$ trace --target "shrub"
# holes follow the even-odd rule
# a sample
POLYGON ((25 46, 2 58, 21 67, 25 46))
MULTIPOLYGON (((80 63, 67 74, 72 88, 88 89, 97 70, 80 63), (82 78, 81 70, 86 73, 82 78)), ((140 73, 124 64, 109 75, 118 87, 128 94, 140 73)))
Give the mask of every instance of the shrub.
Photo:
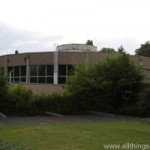
POLYGON ((143 70, 141 66, 137 66, 130 60, 128 55, 123 52, 119 52, 121 53, 114 53, 105 60, 104 61, 97 64, 91 64, 88 62, 84 62, 83 64, 79 64, 75 66, 75 69, 69 77, 68 79, 68 83, 65 87, 65 90, 64 95, 71 97, 72 101, 71 99, 72 106, 75 111, 78 111, 85 112, 89 110, 96 110, 108 112, 113 112, 117 113, 119 112, 121 107, 126 106, 128 106, 136 104, 137 100, 137 96, 141 88, 141 84, 144 77, 143 74, 143 70))
POLYGON ((30 115, 34 114, 34 109, 30 106, 32 105, 33 95, 32 90, 25 88, 22 84, 18 84, 16 85, 15 85, 11 87, 10 88, 8 94, 9 92, 9 103, 10 103, 8 107, 9 109, 9 114, 14 115, 30 115))
POLYGON ((137 106, 139 110, 139 115, 142 116, 150 116, 150 83, 145 83, 143 86, 143 88, 139 94, 139 100, 137 104, 137 106))
POLYGON ((67 98, 64 97, 56 94, 51 94, 53 95, 47 95, 49 96, 44 95, 36 96, 35 100, 34 101, 33 107, 37 109, 38 113, 39 114, 45 115, 43 114, 45 114, 45 111, 49 111, 51 112, 58 113, 67 114, 69 112, 68 107, 67 98))

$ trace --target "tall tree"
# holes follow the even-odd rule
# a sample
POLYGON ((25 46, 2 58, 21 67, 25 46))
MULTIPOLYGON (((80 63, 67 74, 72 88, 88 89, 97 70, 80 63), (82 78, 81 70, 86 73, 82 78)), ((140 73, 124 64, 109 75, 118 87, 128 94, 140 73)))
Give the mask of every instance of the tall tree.
POLYGON ((87 40, 86 45, 93 45, 93 41, 91 40, 87 40))
POLYGON ((7 78, 4 76, 4 72, 1 68, 0 70, 0 95, 1 99, 0 97, 1 100, 3 96, 7 93, 8 89, 7 78))
POLYGON ((139 90, 141 87, 141 82, 143 78, 143 74, 142 70, 140 66, 136 66, 129 58, 129 57, 126 53, 122 52, 118 53, 114 53, 105 60, 104 61, 97 64, 91 64, 86 62, 86 63, 75 66, 75 69, 72 74, 68 79, 68 83, 65 88, 65 94, 70 95, 75 98, 76 107, 80 107, 82 111, 83 110, 94 110, 107 111, 111 111, 111 107, 114 111, 120 110, 119 109, 122 105, 135 103, 139 90))
POLYGON ((150 41, 146 41, 148 42, 145 42, 145 44, 141 44, 141 47, 140 48, 135 50, 135 53, 138 55, 147 56, 145 57, 150 57, 150 41))
POLYGON ((103 48, 99 51, 102 52, 115 52, 115 49, 111 48, 103 48))

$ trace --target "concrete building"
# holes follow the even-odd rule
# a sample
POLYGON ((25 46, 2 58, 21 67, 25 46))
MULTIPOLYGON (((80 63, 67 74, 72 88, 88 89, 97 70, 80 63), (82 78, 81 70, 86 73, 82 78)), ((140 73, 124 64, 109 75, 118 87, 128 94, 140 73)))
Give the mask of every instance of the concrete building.
MULTIPOLYGON (((61 45, 57 46, 55 51, 48 52, 28 53, 17 54, 6 55, 0 56, 0 67, 4 68, 5 72, 5 75, 8 75, 9 81, 12 85, 13 84, 21 82, 27 87, 32 89, 34 93, 39 94, 43 93, 44 94, 50 94, 53 92, 61 93, 62 91, 62 86, 67 83, 66 82, 67 77, 74 64, 81 63, 87 60, 93 63, 98 63, 96 62, 103 61, 109 54, 110 53, 98 52, 96 47, 92 45, 82 44, 63 44, 65 45, 61 45)), ((143 57, 135 55, 136 56, 130 56, 130 58, 138 64, 139 64, 143 65, 146 77, 145 79, 146 81, 150 81, 150 58, 148 57, 143 57)))

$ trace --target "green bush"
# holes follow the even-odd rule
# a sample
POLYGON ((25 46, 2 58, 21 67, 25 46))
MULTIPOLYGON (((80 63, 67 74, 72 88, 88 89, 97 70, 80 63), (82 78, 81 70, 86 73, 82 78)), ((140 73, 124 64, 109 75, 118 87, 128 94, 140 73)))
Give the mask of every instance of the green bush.
POLYGON ((57 113, 60 113, 65 114, 69 112, 68 107, 68 105, 67 98, 64 97, 56 94, 51 94, 53 95, 47 95, 49 96, 44 95, 36 96, 35 101, 34 99, 33 107, 37 109, 38 113, 39 114, 43 115, 45 114, 45 110, 46 111, 57 113))
POLYGON ((137 106, 139 110, 139 115, 142 116, 149 116, 150 118, 150 83, 145 83, 143 86, 143 88, 139 94, 139 100, 137 104, 137 106))
POLYGON ((6 112, 12 115, 33 115, 34 113, 34 109, 32 107, 33 95, 32 90, 25 88, 22 84, 18 84, 16 85, 15 85, 11 87, 10 88, 8 92, 9 98, 9 104, 6 104, 10 106, 6 106, 9 108, 9 111, 6 112))

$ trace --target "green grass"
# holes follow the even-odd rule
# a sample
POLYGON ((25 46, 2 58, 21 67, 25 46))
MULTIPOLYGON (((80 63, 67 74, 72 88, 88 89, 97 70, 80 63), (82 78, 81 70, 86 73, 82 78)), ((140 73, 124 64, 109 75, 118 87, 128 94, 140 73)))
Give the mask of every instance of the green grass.
POLYGON ((103 148, 103 144, 109 144, 107 143, 114 144, 134 143, 145 144, 150 144, 150 125, 149 123, 139 122, 100 122, 98 123, 78 123, 74 124, 70 123, 43 125, 24 125, 0 126, 0 139, 8 141, 8 142, 20 145, 24 145, 25 147, 29 147, 33 150, 102 150, 103 148))

